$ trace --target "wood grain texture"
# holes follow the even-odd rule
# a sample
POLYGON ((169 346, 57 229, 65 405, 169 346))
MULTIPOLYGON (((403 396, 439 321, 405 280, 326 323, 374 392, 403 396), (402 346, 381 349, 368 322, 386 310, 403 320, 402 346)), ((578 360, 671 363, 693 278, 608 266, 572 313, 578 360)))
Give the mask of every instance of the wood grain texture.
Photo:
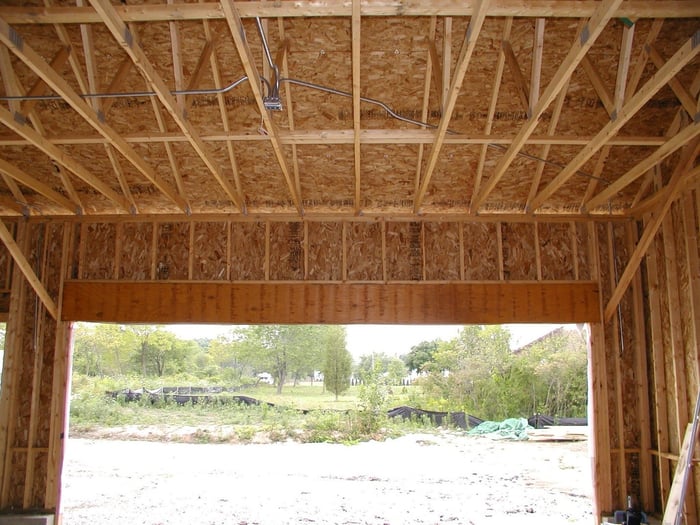
POLYGON ((598 286, 593 282, 541 283, 396 283, 384 284, 362 283, 345 284, 293 283, 254 283, 138 282, 70 281, 65 284, 62 308, 62 319, 100 322, 166 323, 294 324, 299 323, 358 324, 490 324, 520 322, 536 323, 589 322, 599 320, 598 286))

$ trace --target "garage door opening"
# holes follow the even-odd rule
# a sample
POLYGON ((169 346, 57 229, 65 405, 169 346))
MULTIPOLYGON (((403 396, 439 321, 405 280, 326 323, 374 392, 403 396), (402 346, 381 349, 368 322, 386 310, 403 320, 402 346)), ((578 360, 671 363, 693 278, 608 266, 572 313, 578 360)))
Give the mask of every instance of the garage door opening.
MULTIPOLYGON (((366 399, 368 374, 383 385, 382 411, 409 405, 431 414, 462 411, 481 420, 498 413, 528 420, 531 406, 543 408, 549 400, 569 410, 552 416, 574 417, 581 404, 585 416, 585 327, 576 325, 532 326, 527 336, 522 326, 468 326, 428 327, 332 326, 328 329, 343 332, 353 360, 349 387, 336 398, 323 383, 323 362, 308 363, 289 375, 280 395, 268 360, 245 360, 256 353, 245 336, 264 335, 259 327, 101 325, 80 323, 75 326, 71 429, 64 480, 64 523, 103 522, 114 498, 107 496, 105 505, 87 505, 87 495, 96 483, 103 498, 119 482, 138 488, 137 495, 120 504, 121 521, 144 515, 170 522, 163 506, 174 507, 182 518, 214 523, 227 512, 251 523, 298 523, 300 519, 353 523, 350 513, 368 522, 406 523, 405 512, 413 497, 422 507, 412 522, 434 518, 437 507, 430 499, 438 497, 445 516, 468 524, 464 505, 474 497, 489 501, 479 489, 487 478, 514 482, 506 507, 496 513, 499 517, 537 515, 545 496, 522 486, 522 481, 556 498, 545 505, 559 506, 576 523, 591 522, 590 486, 586 442, 549 443, 549 453, 540 442, 527 450, 522 442, 468 437, 466 430, 446 419, 440 432, 429 415, 415 415, 411 421, 383 419, 379 434, 363 436, 351 433, 360 416, 351 415, 366 399), (534 385, 535 373, 551 372, 567 358, 548 359, 546 355, 577 350, 557 348, 563 339, 583 341, 583 370, 572 372, 559 386, 573 387, 572 378, 582 375, 583 401, 565 404, 555 384, 534 385), (508 373, 488 370, 494 380, 490 390, 472 368, 470 375, 456 368, 459 355, 482 342, 495 352, 504 336, 510 339, 507 351, 508 373), (455 395, 468 379, 481 387, 482 405, 468 405, 474 400, 455 395), (202 503, 191 499, 207 499, 208 522, 186 517, 202 503), (543 480, 543 469, 519 463, 522 458, 536 459, 543 465, 556 465, 543 480), (148 345, 171 344, 170 362, 159 357, 148 345), (363 514, 368 498, 377 498, 373 516, 363 514), (495 475, 497 463, 508 456, 511 466, 495 475), (574 512, 572 502, 559 501, 565 491, 577 501, 578 511, 574 512), (520 398, 528 398, 526 412, 512 408, 520 398), (401 339, 414 330, 419 336, 401 347, 401 339), (507 376, 520 382, 513 389, 500 383, 507 376), (357 491, 366 500, 363 506, 350 498, 357 491), (237 487, 236 494, 220 486, 237 487), (245 491, 257 486, 257 496, 245 491), (191 508, 182 509, 183 501, 190 501, 191 508), (399 507, 405 518, 397 522, 399 507), (534 374, 528 384, 526 370, 534 374), (444 366, 453 358, 453 369, 444 366), (223 444, 213 452, 207 447, 223 444)), ((319 327, 302 326, 311 337, 325 334, 319 327)), ((473 517, 489 516, 489 508, 480 508, 473 517)), ((495 494, 488 505, 505 499, 495 494)))

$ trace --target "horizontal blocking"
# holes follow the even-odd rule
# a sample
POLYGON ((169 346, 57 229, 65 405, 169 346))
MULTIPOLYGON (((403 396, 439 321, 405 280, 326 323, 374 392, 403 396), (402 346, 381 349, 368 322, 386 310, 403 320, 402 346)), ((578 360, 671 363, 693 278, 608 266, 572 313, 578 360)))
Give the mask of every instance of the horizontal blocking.
POLYGON ((67 281, 63 290, 62 320, 73 321, 139 323, 298 324, 490 324, 515 323, 571 323, 600 321, 599 285, 593 282, 517 282, 439 283, 250 283, 67 281))

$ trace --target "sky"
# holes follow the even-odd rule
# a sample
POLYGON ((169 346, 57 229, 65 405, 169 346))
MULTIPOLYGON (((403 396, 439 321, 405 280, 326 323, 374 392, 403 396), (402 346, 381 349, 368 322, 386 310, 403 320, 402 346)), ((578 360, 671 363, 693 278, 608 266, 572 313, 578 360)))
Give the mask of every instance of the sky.
MULTIPOLYGON (((399 356, 408 353, 412 347, 423 341, 431 341, 437 339, 449 340, 457 336, 463 325, 347 325, 347 340, 348 348, 352 355, 357 358, 362 355, 383 352, 389 355, 399 356)), ((563 325, 555 324, 510 324, 504 326, 508 328, 512 335, 512 346, 516 348, 526 344, 563 325)), ((232 329, 232 326, 214 325, 172 325, 168 328, 182 338, 213 338, 232 329)))

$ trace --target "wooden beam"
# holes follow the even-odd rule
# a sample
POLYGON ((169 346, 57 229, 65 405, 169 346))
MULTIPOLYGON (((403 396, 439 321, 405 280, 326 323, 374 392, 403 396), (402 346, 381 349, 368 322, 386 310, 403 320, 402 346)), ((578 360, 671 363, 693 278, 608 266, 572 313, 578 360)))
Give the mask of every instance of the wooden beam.
POLYGON ((623 28, 623 34, 621 43, 620 56, 618 62, 618 68, 616 78, 616 84, 613 102, 614 102, 613 112, 618 113, 621 111, 624 104, 626 87, 630 64, 632 47, 634 36, 634 25, 630 26, 625 25, 623 28))
POLYGON ((124 195, 130 204, 131 209, 134 210, 134 213, 138 213, 138 208, 132 193, 122 169, 118 158, 111 145, 105 143, 105 150, 115 173, 121 189, 124 195))
MULTIPOLYGON (((214 51, 214 43, 212 39, 207 39, 207 40, 187 86, 187 90, 193 90, 198 88, 201 82, 201 80, 204 74, 207 62, 211 63, 211 59, 214 51)), ((194 101, 194 97, 190 95, 186 99, 185 109, 188 113, 190 111, 194 101)))
POLYGON ((669 432, 667 384, 665 368, 664 336, 665 330, 662 318, 660 273, 657 252, 652 240, 650 247, 646 254, 647 275, 649 294, 649 312, 651 364, 654 392, 654 411, 655 419, 659 424, 654 425, 656 437, 656 450, 659 454, 658 466, 660 495, 663 502, 668 498, 670 479, 670 461, 659 453, 669 451, 669 432))
MULTIPOLYGON (((669 78, 668 84, 686 111, 687 111, 689 116, 693 117, 697 112, 697 104, 695 100, 676 77, 669 78)), ((649 45, 648 51, 651 59, 657 69, 661 69, 665 65, 666 61, 660 54, 653 45, 649 45)))
POLYGON ((613 98, 596 67, 588 57, 585 55, 581 62, 581 64, 593 87, 608 114, 613 116, 615 108, 613 98))
MULTIPOLYGON (((0 46, 0 66, 3 72, 3 82, 5 85, 6 93, 12 96, 21 96, 25 94, 23 89, 16 77, 11 61, 8 48, 4 46, 0 46)), ((11 101, 9 104, 10 109, 13 113, 28 114, 29 117, 36 131, 43 135, 45 134, 43 127, 32 105, 26 104, 22 104, 17 101, 11 101), (26 109, 28 113, 22 113, 22 108, 26 109)), ((68 177, 59 170, 59 175, 68 194, 75 204, 71 209, 75 207, 82 209, 81 201, 68 177)), ((26 200, 19 190, 14 180, 7 176, 3 176, 3 178, 10 189, 15 199, 19 202, 26 203, 26 200)), ((43 80, 39 79, 30 92, 41 93, 47 87, 43 80)), ((56 56, 52 62, 50 67, 54 67, 57 58, 64 56, 67 58, 69 47, 64 47, 56 56)))
POLYGON ((661 203, 646 227, 634 251, 629 258, 628 263, 617 284, 604 310, 604 318, 606 322, 611 319, 616 309, 639 266, 671 205, 678 195, 680 188, 685 179, 695 176, 700 171, 700 167, 687 171, 696 156, 697 143, 692 147, 687 147, 682 156, 667 186, 667 195, 665 200, 661 203))
MULTIPOLYGON (((289 70, 288 59, 290 43, 289 39, 285 38, 284 19, 278 18, 278 27, 281 41, 276 59, 275 64, 281 64, 281 74, 285 77, 289 77, 289 70)), ((296 144, 292 144, 292 169, 294 178, 294 182, 298 195, 302 195, 299 166, 296 144)), ((285 99, 287 108, 287 114, 290 132, 295 130, 294 116, 291 86, 282 89, 285 95, 285 99)))
MULTIPOLYGON (((530 203, 537 194, 548 155, 551 148, 551 144, 546 144, 542 146, 539 157, 542 159, 537 162, 537 166, 535 174, 533 178, 525 208, 527 211, 531 207, 530 203)), ((548 128, 548 135, 554 135, 562 112, 564 103, 566 99, 566 93, 568 89, 568 82, 562 89, 557 97, 548 128)))
POLYGON ((352 92, 353 114, 353 124, 354 138, 353 145, 354 161, 353 165, 354 173, 354 207, 356 215, 361 212, 361 146, 360 142, 361 124, 361 87, 360 83, 361 63, 361 7, 360 0, 352 0, 352 13, 351 24, 352 42, 351 46, 352 50, 352 92))
MULTIPOLYGON (((435 85, 435 89, 437 93, 443 93, 442 70, 436 44, 435 43, 435 33, 432 29, 432 36, 429 41, 429 54, 432 73, 435 85)), ((436 23, 436 17, 432 17, 431 24, 436 23)))
MULTIPOLYGON (((49 64, 52 69, 59 71, 69 58, 71 51, 71 47, 63 46, 56 54, 49 64)), ((27 96, 31 97, 43 95, 49 90, 49 86, 40 78, 35 83, 26 93, 27 96)), ((31 112, 37 101, 38 100, 27 100, 22 103, 21 108, 17 110, 23 114, 27 114, 31 112)))
MULTIPOLYGON (((287 130, 279 132, 280 143, 284 145, 324 144, 354 144, 354 132, 352 128, 328 130, 287 130)), ((434 137, 434 131, 417 129, 362 129, 360 135, 361 144, 431 144, 434 137)), ((514 137, 501 134, 448 134, 444 140, 444 144, 461 145, 485 145, 494 144, 507 146, 513 143, 514 137)), ((545 145, 584 146, 592 140, 595 136, 577 135, 532 135, 524 143, 531 145, 545 145)), ((234 133, 228 129, 218 133, 205 135, 201 137, 204 142, 267 142, 269 138, 260 134, 234 133)), ((122 135, 130 143, 188 142, 187 136, 174 132, 145 134, 139 133, 122 135)), ((606 143, 611 146, 634 146, 651 147, 663 145, 667 139, 662 136, 630 136, 614 136, 606 143)), ((83 135, 58 135, 47 138, 50 143, 59 145, 94 144, 110 143, 106 138, 94 134, 89 136, 83 135)), ((14 137, 0 136, 0 146, 20 146, 29 144, 27 140, 14 137)))
MULTIPOLYGON (((181 51, 180 34, 179 35, 178 23, 174 21, 169 21, 169 26, 171 46, 173 65, 173 73, 175 81, 175 90, 180 91, 185 89, 181 51)), ((185 103, 186 99, 184 95, 178 94, 176 98, 178 113, 183 114, 186 108, 185 103)), ((167 0, 167 5, 174 5, 174 0, 167 0)), ((136 28, 132 26, 132 31, 136 28)))
POLYGON ((94 111, 73 89, 64 78, 48 66, 41 56, 28 46, 16 32, 0 18, 0 41, 4 44, 31 69, 39 76, 94 128, 99 133, 108 140, 135 167, 153 184, 184 211, 187 209, 186 204, 157 174, 115 130, 105 123, 103 113, 94 111))
POLYGON ((473 205, 477 210, 500 181, 510 165, 522 148, 528 138, 537 127, 540 118, 544 112, 568 81, 576 68, 610 20, 621 3, 621 0, 605 0, 600 3, 594 14, 584 28, 577 33, 577 37, 567 55, 562 62, 536 105, 530 118, 521 128, 509 148, 499 161, 493 173, 474 201, 473 205))
POLYGON ((27 124, 22 115, 15 113, 13 114, 6 110, 0 107, 0 122, 22 136, 32 144, 59 164, 73 173, 86 183, 91 186, 125 211, 130 212, 130 205, 122 196, 117 193, 109 186, 93 175, 79 163, 56 146, 52 144, 27 124))
POLYGON ((81 209, 74 203, 47 185, 36 179, 0 157, 0 172, 35 191, 64 208, 70 213, 75 214, 82 214, 81 209))
MULTIPOLYGON (((211 156, 195 128, 188 122, 185 114, 179 108, 168 87, 158 74, 148 59, 139 43, 135 41, 135 34, 123 23, 114 7, 106 0, 90 0, 91 4, 99 14, 105 24, 119 44, 126 52, 154 90, 158 98, 165 107, 200 158, 235 205, 242 210, 242 198, 220 171, 218 165, 211 156)), ((169 190, 168 196, 177 203, 187 214, 190 210, 185 201, 174 190, 169 190)))
MULTIPOLYGON (((187 198, 181 174, 180 173, 178 160, 174 153, 172 143, 163 143, 170 166, 170 170, 174 178, 178 193, 185 202, 188 209, 191 207, 187 198)), ((161 132, 165 132, 167 127, 160 108, 158 100, 151 98, 150 100, 158 126, 161 132)))
POLYGON ((700 134, 700 119, 685 128, 680 132, 669 140, 665 145, 660 147, 653 153, 640 162, 620 177, 591 199, 584 205, 586 209, 591 210, 599 206, 603 205, 617 193, 661 162, 680 148, 687 144, 700 134))
POLYGON ((254 58, 246 40, 244 28, 237 9, 232 0, 222 0, 221 5, 233 39, 247 76, 249 85, 252 91, 260 112, 262 120, 281 170, 298 213, 303 214, 303 209, 300 196, 290 174, 276 127, 264 105, 260 84, 260 76, 255 66, 254 58))
MULTIPOLYGON (((240 12, 241 18, 312 17, 351 16, 351 5, 347 2, 318 2, 314 0, 301 0, 272 2, 257 0, 241 3, 240 12)), ((493 0, 486 16, 493 17, 517 16, 521 17, 570 18, 592 16, 599 2, 591 0, 577 1, 543 0, 536 2, 524 2, 520 0, 493 0)), ((363 1, 361 16, 471 16, 475 9, 475 0, 415 0, 409 3, 378 0, 363 1)), ((120 6, 116 8, 119 15, 125 22, 152 22, 156 21, 220 19, 224 18, 220 4, 212 1, 192 4, 120 6)), ((69 7, 2 7, 0 11, 0 16, 13 24, 72 24, 101 22, 100 17, 91 8, 69 7)), ((663 1, 631 0, 625 2, 614 12, 614 16, 620 18, 700 18, 700 8, 696 2, 684 0, 663 1)))
POLYGON ((593 282, 559 282, 446 283, 440 284, 418 283, 242 283, 69 281, 65 284, 62 308, 63 320, 148 323, 173 322, 252 324, 279 323, 319 323, 342 324, 370 323, 385 324, 498 324, 508 322, 586 322, 600 319, 598 284, 593 282), (398 305, 390 309, 385 305, 398 305))
POLYGON ((649 81, 632 96, 624 106, 619 114, 604 127, 589 144, 582 149, 567 165, 540 193, 533 201, 533 210, 538 208, 589 160, 591 156, 607 143, 610 137, 614 136, 668 81, 700 52, 700 46, 692 44, 696 38, 700 38, 700 30, 698 30, 693 38, 689 39, 666 63, 663 68, 659 69, 649 81))
POLYGON ((537 18, 535 22, 535 28, 533 42, 533 53, 531 69, 530 89, 528 109, 528 116, 532 114, 533 108, 539 98, 543 50, 544 40, 545 18, 537 18))
POLYGON ((528 96, 529 88, 518 62, 511 45, 509 41, 505 40, 501 43, 501 48, 507 64, 515 83, 516 90, 520 99, 523 108, 526 112, 529 111, 530 105, 528 96))
POLYGON ((450 90, 450 83, 452 63, 452 42, 453 38, 452 23, 452 17, 443 17, 443 35, 442 50, 443 48, 441 71, 442 75, 440 84, 443 90, 438 91, 438 95, 441 109, 445 111, 450 90))
MULTIPOLYGON (((490 136, 494 120, 496 108, 504 71, 506 56, 502 46, 501 50, 496 68, 496 72, 484 131, 485 136, 490 136)), ((489 144, 485 143, 481 147, 472 196, 470 200, 470 210, 474 210, 473 200, 478 193, 480 188, 489 144)), ((512 28, 513 17, 509 17, 504 20, 504 25, 502 37, 502 41, 508 41, 512 28)))
POLYGON ((0 221, 0 238, 10 253, 17 266, 44 305, 47 311, 54 319, 58 320, 58 310, 56 304, 35 273, 29 262, 20 249, 4 222, 0 221))
MULTIPOLYGON (((421 117, 421 122, 427 122, 430 100, 431 74, 436 86, 436 92, 441 93, 441 77, 439 73, 439 61, 435 44, 437 25, 437 17, 431 17, 430 21, 428 34, 429 50, 426 60, 426 67, 424 79, 423 95, 421 117)), ((420 187, 421 175, 425 150, 425 144, 420 144, 418 148, 418 153, 415 166, 414 188, 413 189, 414 195, 418 193, 420 187)))
MULTIPOLYGON (((133 63, 129 57, 125 57, 121 62, 114 76, 106 89, 106 92, 111 93, 117 92, 122 85, 130 71, 133 65, 133 63)), ((116 102, 117 98, 105 98, 103 101, 103 112, 106 118, 113 104, 116 102)))
MULTIPOLYGON (((233 175, 235 189, 238 194, 242 196, 242 213, 247 215, 247 210, 245 201, 245 197, 241 189, 240 177, 236 158, 231 140, 227 140, 226 144, 229 160, 233 175)), ((223 87, 223 82, 215 48, 210 57, 210 63, 216 89, 219 90, 223 87)), ((216 95, 219 107, 223 130, 228 134, 230 133, 230 127, 228 119, 228 115, 223 92, 216 95)), ((207 40, 213 42, 214 38, 209 22, 205 20, 203 23, 204 27, 205 36, 207 40)), ((293 126, 289 129, 294 129, 293 126)))
POLYGON ((448 98, 444 105, 440 122, 435 132, 435 139, 431 149, 423 179, 418 192, 414 201, 414 212, 419 212, 426 192, 436 166, 437 162, 460 90, 480 33, 485 18, 489 0, 479 0, 468 26, 465 39, 450 86, 448 98))

